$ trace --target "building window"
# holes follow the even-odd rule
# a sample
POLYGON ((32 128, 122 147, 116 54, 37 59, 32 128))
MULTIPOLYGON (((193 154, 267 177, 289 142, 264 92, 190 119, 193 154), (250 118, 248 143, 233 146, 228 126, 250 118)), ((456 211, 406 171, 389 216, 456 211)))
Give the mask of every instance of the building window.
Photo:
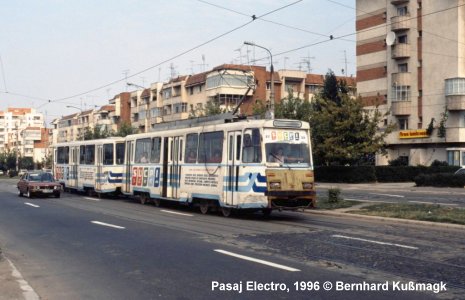
POLYGON ((458 150, 453 150, 451 151, 447 151, 447 161, 449 165, 454 166, 459 166, 461 165, 460 158, 460 151, 458 150))
POLYGON ((403 73, 408 72, 408 63, 400 63, 402 64, 398 64, 398 71, 399 73, 403 73))
POLYGON ((408 43, 408 39, 407 35, 400 35, 402 36, 398 36, 398 43, 402 44, 406 44, 408 43))
POLYGON ((392 91, 392 101, 410 101, 410 86, 394 85, 393 84, 392 91))
POLYGON ((407 16, 409 15, 408 12, 407 6, 403 6, 401 7, 397 7, 397 15, 400 16, 407 16))
POLYGON ((446 96, 451 95, 465 95, 465 78, 453 78, 449 79, 445 79, 445 94, 446 96))
POLYGON ((406 117, 401 117, 397 119, 399 120, 398 121, 399 129, 402 130, 408 130, 409 128, 408 122, 408 118, 406 117))

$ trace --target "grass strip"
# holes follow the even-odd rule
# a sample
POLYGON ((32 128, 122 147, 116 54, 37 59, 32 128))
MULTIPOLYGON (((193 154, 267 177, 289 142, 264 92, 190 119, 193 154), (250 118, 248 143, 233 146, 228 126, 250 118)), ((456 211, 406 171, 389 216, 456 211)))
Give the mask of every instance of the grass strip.
POLYGON ((386 217, 406 219, 445 223, 460 224, 465 225, 465 209, 447 207, 438 205, 420 204, 390 203, 385 203, 381 204, 376 204, 364 207, 357 210, 348 211, 347 213, 386 217))

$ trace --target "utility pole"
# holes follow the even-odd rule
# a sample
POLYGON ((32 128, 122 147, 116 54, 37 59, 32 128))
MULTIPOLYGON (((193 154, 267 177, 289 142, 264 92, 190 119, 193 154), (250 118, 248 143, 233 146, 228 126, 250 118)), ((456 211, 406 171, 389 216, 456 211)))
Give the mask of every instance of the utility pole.
POLYGON ((265 50, 269 53, 270 57, 270 105, 269 109, 267 113, 267 117, 270 119, 274 119, 275 100, 274 81, 274 77, 273 79, 274 73, 273 60, 271 51, 269 49, 262 46, 258 45, 253 42, 251 42, 245 41, 244 44, 261 48, 265 50))
MULTIPOLYGON (((310 56, 310 55, 309 53, 307 57, 303 57, 302 63, 305 63, 307 66, 307 72, 310 73, 312 72, 311 61, 312 59, 316 59, 315 58, 314 56, 310 56)), ((299 69, 300 71, 300 68, 299 69)))

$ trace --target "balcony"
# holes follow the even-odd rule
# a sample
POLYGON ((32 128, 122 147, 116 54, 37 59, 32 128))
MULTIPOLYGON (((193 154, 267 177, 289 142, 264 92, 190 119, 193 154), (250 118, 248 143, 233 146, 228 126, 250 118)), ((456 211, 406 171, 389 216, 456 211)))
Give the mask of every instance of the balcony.
POLYGON ((411 101, 393 101, 392 104, 392 114, 395 115, 409 115, 411 114, 412 106, 411 108, 412 104, 411 101))
POLYGON ((455 78, 449 78, 445 80, 445 93, 447 104, 447 110, 465 110, 465 78, 457 77, 455 78))
POLYGON ((391 4, 394 5, 398 5, 402 4, 407 3, 410 1, 408 0, 391 0, 391 4))
POLYGON ((393 45, 391 49, 391 55, 392 59, 400 59, 409 58, 410 56, 411 48, 410 50, 410 45, 405 43, 398 43, 394 45, 393 45))
POLYGON ((409 14, 401 16, 395 16, 391 18, 391 30, 393 31, 408 30, 410 27, 410 19, 411 19, 409 14))
POLYGON ((406 86, 411 86, 411 73, 409 72, 400 72, 396 73, 392 73, 392 82, 395 83, 397 84, 395 85, 406 86))
POLYGON ((450 127, 446 128, 446 141, 454 143, 455 142, 465 142, 465 128, 455 127, 450 127))

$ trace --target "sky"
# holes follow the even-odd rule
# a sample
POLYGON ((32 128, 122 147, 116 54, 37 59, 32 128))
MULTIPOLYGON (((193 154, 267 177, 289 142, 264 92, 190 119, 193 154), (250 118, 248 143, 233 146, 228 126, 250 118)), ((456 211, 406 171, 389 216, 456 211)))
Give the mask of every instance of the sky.
POLYGON ((237 0, 233 1, 207 0, 173 0, 169 1, 153 0, 79 0, 26 0, 14 1, 0 0, 0 111, 12 107, 33 107, 46 116, 47 126, 53 119, 97 106, 108 104, 108 100, 121 92, 134 90, 127 82, 146 87, 152 82, 167 82, 171 75, 187 75, 209 70, 224 63, 252 64, 270 67, 269 53, 260 48, 243 45, 245 41, 251 41, 272 51, 274 70, 285 69, 301 70, 317 74, 325 74, 330 68, 337 75, 343 75, 342 70, 347 67, 347 76, 355 75, 356 64, 355 49, 355 0, 237 0))

